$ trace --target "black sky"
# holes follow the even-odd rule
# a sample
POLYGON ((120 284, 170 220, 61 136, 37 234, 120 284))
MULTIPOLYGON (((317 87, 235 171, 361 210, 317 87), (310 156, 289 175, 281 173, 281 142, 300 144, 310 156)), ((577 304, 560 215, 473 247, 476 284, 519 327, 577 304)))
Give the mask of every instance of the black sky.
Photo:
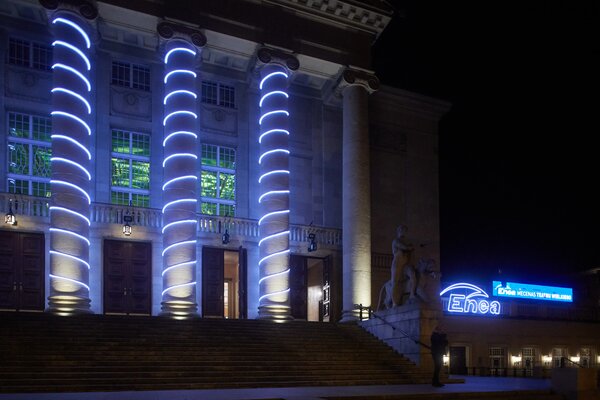
POLYGON ((503 278, 556 283, 559 275, 600 266, 600 156, 600 1, 446 1, 413 0, 392 2, 399 11, 373 47, 374 69, 383 83, 450 101, 453 109, 440 121, 440 179, 441 267, 445 280, 468 278, 486 279, 495 276, 500 268, 503 278))

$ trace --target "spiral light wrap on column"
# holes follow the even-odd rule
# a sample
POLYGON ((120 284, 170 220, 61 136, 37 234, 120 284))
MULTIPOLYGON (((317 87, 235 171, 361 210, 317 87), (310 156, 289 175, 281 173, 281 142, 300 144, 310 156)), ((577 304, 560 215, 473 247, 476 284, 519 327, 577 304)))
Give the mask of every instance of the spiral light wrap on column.
POLYGON ((50 239, 50 286, 49 307, 52 312, 67 314, 81 312, 90 312, 89 259, 89 219, 91 199, 89 194, 91 177, 90 169, 91 161, 90 145, 92 132, 91 115, 93 110, 90 101, 92 86, 90 81, 91 59, 91 42, 86 31, 87 23, 81 22, 77 16, 67 12, 59 12, 50 20, 54 35, 53 50, 52 128, 51 187, 52 195, 50 239))
POLYGON ((196 298, 196 264, 197 220, 196 213, 197 199, 196 195, 197 173, 196 169, 197 159, 197 125, 195 80, 196 76, 194 69, 196 53, 196 48, 184 40, 172 40, 167 43, 164 59, 164 123, 164 155, 163 166, 164 170, 163 191, 163 272, 162 313, 176 317, 184 317, 194 315, 197 309, 196 298))
POLYGON ((288 74, 286 68, 277 64, 267 64, 261 70, 259 135, 260 153, 259 159, 260 169, 259 185, 260 189, 259 203, 261 214, 259 222, 260 239, 259 244, 259 318, 276 320, 274 321, 291 319, 289 295, 289 253, 289 159, 288 140, 289 136, 288 123, 288 95, 286 91, 288 83, 288 74))

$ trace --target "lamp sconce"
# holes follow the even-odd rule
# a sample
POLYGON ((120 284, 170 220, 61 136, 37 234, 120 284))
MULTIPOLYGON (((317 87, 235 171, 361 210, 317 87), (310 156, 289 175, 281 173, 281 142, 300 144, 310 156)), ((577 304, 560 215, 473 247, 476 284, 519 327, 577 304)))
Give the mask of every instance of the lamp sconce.
MULTIPOLYGON (((125 215, 123 217, 124 224, 122 228, 122 231, 125 236, 130 236, 132 233, 132 227, 129 223, 133 222, 133 218, 130 214, 130 210, 127 210, 125 215)), ((132 205, 131 199, 129 203, 130 208, 132 205)))
POLYGON ((443 356, 443 364, 444 366, 448 366, 449 362, 449 356, 445 354, 443 356))
POLYGON ((5 224, 12 225, 17 225, 17 222, 16 217, 13 212, 12 209, 12 200, 13 199, 9 200, 9 211, 6 213, 5 218, 5 224))
POLYGON ((522 357, 519 355, 515 355, 517 356, 511 356, 511 360, 513 365, 518 364, 522 361, 522 357))
POLYGON ((222 244, 228 244, 230 241, 230 236, 228 232, 228 230, 226 227, 225 231, 222 236, 222 244))
POLYGON ((572 356, 571 355, 570 360, 575 363, 579 363, 580 361, 580 356, 572 356))
POLYGON ((313 252, 317 250, 316 235, 313 233, 309 233, 308 235, 309 243, 308 248, 308 252, 313 252))

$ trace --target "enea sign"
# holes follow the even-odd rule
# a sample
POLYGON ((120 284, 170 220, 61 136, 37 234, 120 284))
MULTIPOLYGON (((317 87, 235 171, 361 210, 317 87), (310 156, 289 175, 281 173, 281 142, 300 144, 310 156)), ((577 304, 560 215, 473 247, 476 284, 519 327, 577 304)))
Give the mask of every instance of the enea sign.
POLYGON ((499 315, 501 312, 501 306, 500 302, 494 300, 490 301, 489 296, 484 290, 470 283, 456 283, 446 288, 440 292, 440 296, 448 296, 448 300, 446 310, 451 313, 472 314, 476 314, 480 315, 484 314, 499 315))
POLYGON ((573 302, 573 293, 572 288, 557 287, 532 284, 528 284, 509 282, 503 283, 499 281, 493 281, 493 296, 514 298, 540 300, 564 302, 573 302))

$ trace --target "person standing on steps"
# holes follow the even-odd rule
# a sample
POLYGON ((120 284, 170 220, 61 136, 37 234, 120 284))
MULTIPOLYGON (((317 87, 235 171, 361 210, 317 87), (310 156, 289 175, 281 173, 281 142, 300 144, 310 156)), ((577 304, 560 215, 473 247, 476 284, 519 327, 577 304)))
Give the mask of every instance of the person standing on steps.
POLYGON ((445 385, 440 382, 440 372, 443 365, 443 357, 446 353, 448 344, 447 335, 444 331, 442 326, 439 322, 435 328, 431 335, 431 352, 433 360, 434 366, 432 381, 432 385, 435 387, 441 387, 445 385))

